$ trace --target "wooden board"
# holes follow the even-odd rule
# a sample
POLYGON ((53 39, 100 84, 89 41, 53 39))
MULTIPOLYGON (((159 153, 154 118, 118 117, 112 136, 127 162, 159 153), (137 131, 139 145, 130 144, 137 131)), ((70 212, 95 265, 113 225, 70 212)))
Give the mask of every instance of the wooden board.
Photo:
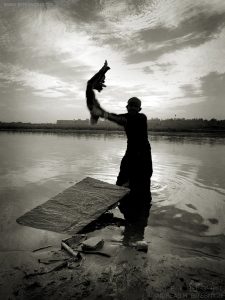
POLYGON ((106 211, 111 208, 129 192, 129 189, 121 187, 88 177, 86 178, 55 196, 43 204, 33 209, 17 219, 19 224, 41 229, 62 233, 74 234, 78 232, 87 225, 96 219, 106 211))

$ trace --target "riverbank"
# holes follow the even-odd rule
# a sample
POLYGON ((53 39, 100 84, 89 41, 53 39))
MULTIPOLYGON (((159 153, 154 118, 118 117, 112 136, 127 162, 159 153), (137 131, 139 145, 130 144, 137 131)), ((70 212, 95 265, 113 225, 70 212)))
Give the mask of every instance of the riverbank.
MULTIPOLYGON (((20 122, 0 122, 0 130, 31 130, 56 131, 60 130, 71 131, 101 131, 105 132, 116 131, 123 131, 122 127, 114 123, 107 120, 99 120, 99 122, 95 124, 91 125, 89 119, 83 120, 80 119, 76 120, 59 120, 55 123, 42 123, 20 122)), ((163 119, 153 118, 147 120, 147 125, 150 131, 157 132, 225 132, 225 120, 219 120, 213 119, 209 120, 203 119, 189 119, 179 118, 163 119)))
MULTIPOLYGON (((106 257, 96 255, 82 254, 82 259, 69 265, 65 265, 57 270, 47 273, 48 270, 52 270, 59 262, 47 264, 50 260, 58 259, 60 263, 68 258, 68 254, 60 250, 60 244, 52 247, 34 252, 30 251, 11 252, 9 251, 1 252, 1 299, 31 299, 35 300, 40 299, 125 299, 203 299, 225 299, 225 259, 219 255, 210 256, 205 252, 190 251, 186 246, 180 248, 180 235, 175 230, 169 231, 165 227, 155 226, 147 227, 146 238, 149 248, 147 253, 140 252, 131 247, 124 246, 122 242, 123 234, 123 227, 110 226, 87 235, 89 236, 101 236, 105 241, 104 250, 112 256, 106 257)), ((202 242, 207 248, 207 238, 203 237, 202 242)), ((221 236, 221 242, 225 247, 225 240, 221 236)), ((211 240, 212 245, 216 242, 211 240)))

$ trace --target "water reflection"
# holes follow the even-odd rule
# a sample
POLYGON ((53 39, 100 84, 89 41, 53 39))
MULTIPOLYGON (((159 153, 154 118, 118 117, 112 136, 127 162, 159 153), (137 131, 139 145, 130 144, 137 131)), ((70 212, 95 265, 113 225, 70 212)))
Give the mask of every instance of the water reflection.
POLYGON ((129 194, 123 198, 117 208, 100 216, 98 219, 89 224, 79 232, 83 234, 91 232, 102 229, 108 226, 112 225, 124 228, 122 235, 123 236, 122 241, 123 245, 128 246, 126 245, 131 245, 136 242, 144 240, 145 229, 148 225, 149 214, 150 214, 151 203, 145 203, 131 202, 130 196, 129 194), (126 205, 129 204, 129 206, 126 205))

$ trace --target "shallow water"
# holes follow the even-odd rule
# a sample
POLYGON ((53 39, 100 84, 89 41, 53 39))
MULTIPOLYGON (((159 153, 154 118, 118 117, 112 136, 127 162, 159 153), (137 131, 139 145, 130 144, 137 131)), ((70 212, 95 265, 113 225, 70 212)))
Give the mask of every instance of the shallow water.
MULTIPOLYGON (((126 145, 125 135, 117 134, 101 135, 95 134, 76 134, 72 135, 19 133, 10 133, 0 132, 0 209, 1 215, 0 220, 1 246, 0 251, 12 251, 29 250, 48 244, 57 245, 62 238, 62 235, 18 225, 16 219, 27 211, 42 203, 71 185, 89 176, 114 184, 119 170, 120 161, 125 151, 126 145)), ((224 175, 225 163, 225 138, 196 137, 150 136, 152 150, 154 173, 152 180, 152 207, 145 235, 146 240, 151 239, 151 228, 158 226, 164 227, 167 239, 176 244, 178 249, 184 247, 193 251, 199 251, 204 248, 208 254, 221 255, 223 249, 219 242, 224 241, 225 224, 224 220, 225 208, 225 179, 224 175), (206 239, 202 245, 202 237, 206 239)))

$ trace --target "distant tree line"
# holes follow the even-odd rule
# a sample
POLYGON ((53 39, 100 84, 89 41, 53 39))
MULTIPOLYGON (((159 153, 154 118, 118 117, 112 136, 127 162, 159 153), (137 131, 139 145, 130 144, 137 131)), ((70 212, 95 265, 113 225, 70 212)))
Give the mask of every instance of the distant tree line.
MULTIPOLYGON (((9 130, 12 131, 45 131, 49 132, 56 131, 93 131, 91 130, 100 131, 119 131, 123 130, 123 128, 113 123, 106 120, 100 120, 96 125, 90 125, 89 119, 83 120, 77 119, 79 120, 59 120, 55 123, 34 123, 12 122, 0 122, 0 130, 3 131, 9 130)), ((181 118, 183 119, 174 118, 162 120, 158 118, 148 120, 148 131, 171 132, 194 132, 198 131, 207 132, 218 131, 225 132, 225 120, 219 120, 213 119, 209 120, 199 119, 189 119, 181 118)))
POLYGON ((154 119, 148 120, 148 126, 149 130, 154 131, 225 131, 225 120, 219 120, 213 119, 209 120, 201 119, 187 119, 183 118, 177 119, 179 118, 161 120, 161 119, 156 118, 154 119))

